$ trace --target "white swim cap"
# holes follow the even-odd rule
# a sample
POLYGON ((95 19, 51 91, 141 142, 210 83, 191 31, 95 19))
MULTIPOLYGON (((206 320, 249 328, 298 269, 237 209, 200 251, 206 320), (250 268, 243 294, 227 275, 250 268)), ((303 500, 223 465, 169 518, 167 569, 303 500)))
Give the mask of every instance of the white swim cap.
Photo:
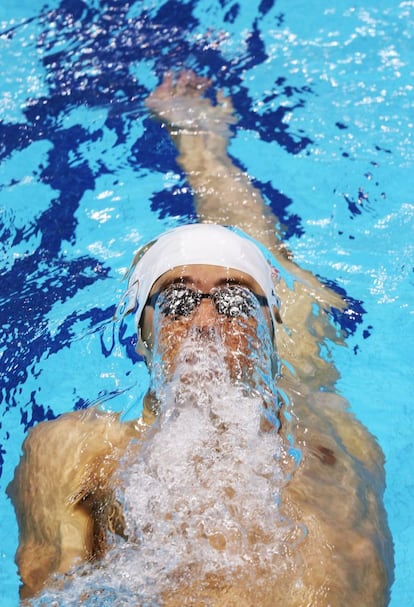
POLYGON ((128 290, 124 297, 125 313, 135 310, 135 321, 138 332, 142 313, 153 284, 166 272, 180 266, 195 264, 213 265, 241 271, 254 278, 263 291, 268 301, 274 327, 276 326, 274 305, 278 309, 279 303, 276 295, 271 266, 256 243, 241 232, 237 233, 230 228, 213 224, 190 224, 173 229, 164 233, 152 244, 147 249, 132 268, 128 284, 128 290))

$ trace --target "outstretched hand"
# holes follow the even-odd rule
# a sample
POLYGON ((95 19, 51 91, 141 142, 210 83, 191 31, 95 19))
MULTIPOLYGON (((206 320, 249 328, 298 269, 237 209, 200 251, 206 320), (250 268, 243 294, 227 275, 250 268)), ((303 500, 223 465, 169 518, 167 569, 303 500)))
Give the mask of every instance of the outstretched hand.
POLYGON ((204 95, 207 89, 211 86, 211 82, 208 78, 197 76, 193 71, 183 70, 177 76, 170 72, 166 73, 162 82, 146 100, 147 107, 165 124, 174 132, 213 133, 226 137, 230 135, 229 126, 237 122, 233 112, 233 108, 230 97, 226 97, 220 90, 216 96, 217 103, 215 104, 204 95))

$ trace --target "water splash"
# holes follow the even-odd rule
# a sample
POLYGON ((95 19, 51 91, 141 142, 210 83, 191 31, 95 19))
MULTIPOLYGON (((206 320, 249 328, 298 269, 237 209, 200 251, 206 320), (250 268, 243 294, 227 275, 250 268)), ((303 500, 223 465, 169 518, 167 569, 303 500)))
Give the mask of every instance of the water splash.
MULTIPOLYGON (((173 373, 167 379, 161 365, 153 367, 153 373, 159 373, 158 380, 152 383, 159 400, 158 416, 141 445, 132 445, 121 467, 119 497, 125 512, 128 541, 115 543, 103 561, 93 568, 88 565, 64 589, 65 605, 78 604, 80 596, 89 606, 98 600, 117 605, 131 604, 162 605, 166 596, 197 581, 197 593, 212 576, 234 581, 241 573, 246 580, 246 569, 257 584, 257 568, 271 570, 274 577, 285 564, 281 554, 291 527, 280 511, 280 492, 286 480, 283 462, 286 458, 285 446, 278 432, 276 393, 266 349, 255 351, 256 368, 260 368, 260 380, 249 389, 241 377, 235 379, 228 364, 222 336, 216 328, 204 334, 192 330, 184 341, 173 373), (260 392, 265 372, 269 388, 267 395, 260 392), (269 413, 269 393, 273 394, 273 418, 269 413)), ((36 604, 42 605, 48 598, 61 596, 53 590, 45 594, 36 604)))

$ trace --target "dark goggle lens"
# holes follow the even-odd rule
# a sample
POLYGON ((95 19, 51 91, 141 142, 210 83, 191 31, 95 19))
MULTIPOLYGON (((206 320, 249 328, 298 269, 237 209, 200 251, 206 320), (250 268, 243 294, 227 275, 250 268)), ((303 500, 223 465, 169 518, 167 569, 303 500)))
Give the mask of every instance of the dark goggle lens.
POLYGON ((202 294, 183 285, 172 284, 162 291, 159 304, 160 310, 165 316, 189 316, 196 308, 200 303, 202 298, 202 294))
POLYGON ((249 316, 254 308, 255 302, 252 292, 247 288, 236 285, 230 285, 213 291, 211 297, 219 314, 231 318, 242 316, 249 316))
POLYGON ((250 315, 255 306, 255 297, 249 289, 238 285, 231 285, 214 289, 210 294, 204 294, 183 285, 172 284, 167 287, 160 293, 159 304, 159 308, 162 314, 175 317, 180 316, 189 316, 201 302, 202 298, 211 298, 219 314, 231 318, 250 315))

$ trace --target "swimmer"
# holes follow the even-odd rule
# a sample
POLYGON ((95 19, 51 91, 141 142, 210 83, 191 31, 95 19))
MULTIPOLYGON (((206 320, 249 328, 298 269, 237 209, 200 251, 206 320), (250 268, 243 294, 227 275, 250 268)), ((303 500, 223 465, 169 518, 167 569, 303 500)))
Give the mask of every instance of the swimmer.
POLYGON ((140 565, 126 583, 131 605, 152 603, 170 607, 181 605, 317 607, 387 606, 392 575, 392 545, 382 499, 384 487, 383 455, 371 434, 349 413, 347 403, 333 390, 339 373, 319 351, 326 338, 342 340, 332 329, 326 310, 345 307, 345 301, 295 264, 278 231, 278 223, 247 176, 234 165, 227 153, 231 125, 236 122, 230 99, 219 93, 215 104, 203 94, 211 83, 189 71, 175 77, 169 73, 147 101, 148 108, 167 128, 179 151, 178 159, 193 190, 199 224, 178 227, 162 235, 135 255, 120 312, 133 314, 138 337, 137 349, 148 365, 151 381, 141 419, 123 424, 117 416, 95 408, 69 413, 37 425, 25 439, 22 458, 8 489, 19 523, 19 545, 16 558, 22 583, 22 600, 58 585, 63 575, 74 582, 84 574, 91 577, 78 602, 87 604, 88 590, 102 567, 122 579, 120 564, 127 553, 140 565))

